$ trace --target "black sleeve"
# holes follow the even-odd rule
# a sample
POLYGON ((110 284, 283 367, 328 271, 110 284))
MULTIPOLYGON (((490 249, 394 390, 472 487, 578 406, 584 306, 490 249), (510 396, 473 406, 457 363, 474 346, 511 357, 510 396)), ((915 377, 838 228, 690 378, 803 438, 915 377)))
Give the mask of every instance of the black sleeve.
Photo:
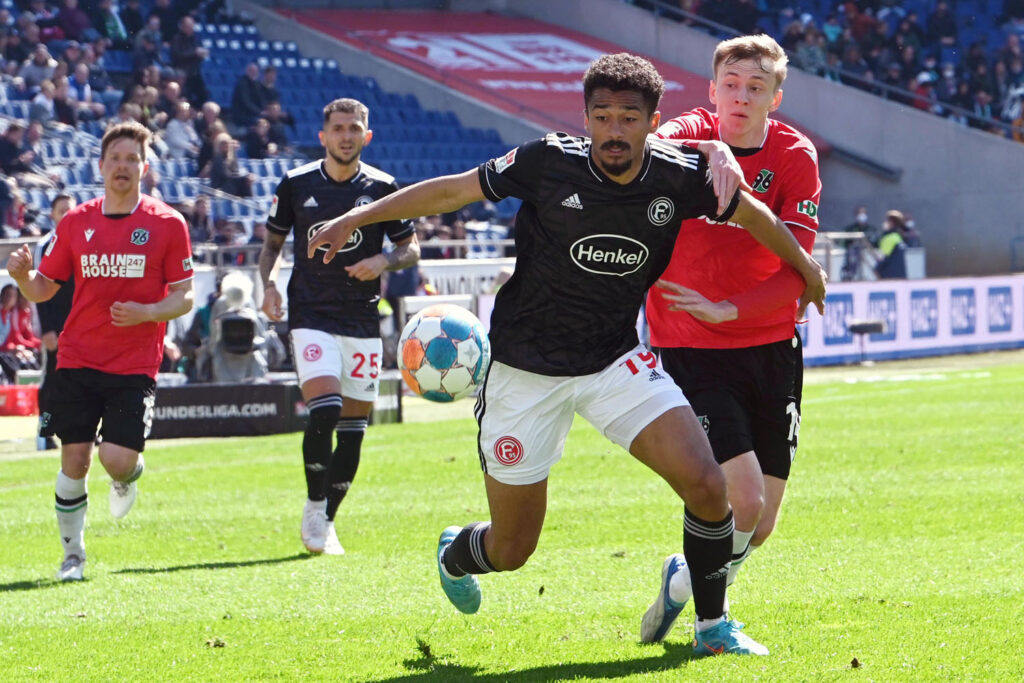
POLYGON ((545 139, 538 139, 524 144, 511 150, 504 155, 490 160, 479 167, 478 172, 481 186, 486 197, 495 203, 510 196, 527 201, 533 201, 541 178, 543 177, 544 155, 548 147, 545 139))
POLYGON ((292 184, 289 177, 285 176, 279 183, 274 195, 266 223, 268 230, 280 235, 288 235, 295 221, 295 215, 292 200, 292 184))
POLYGON ((697 170, 687 170, 690 181, 687 188, 688 198, 687 204, 690 210, 694 212, 687 216, 691 218, 705 216, 717 222, 725 223, 732 215, 739 203, 740 189, 736 192, 725 211, 718 215, 718 199, 714 191, 712 174, 705 157, 701 154, 697 159, 697 170))

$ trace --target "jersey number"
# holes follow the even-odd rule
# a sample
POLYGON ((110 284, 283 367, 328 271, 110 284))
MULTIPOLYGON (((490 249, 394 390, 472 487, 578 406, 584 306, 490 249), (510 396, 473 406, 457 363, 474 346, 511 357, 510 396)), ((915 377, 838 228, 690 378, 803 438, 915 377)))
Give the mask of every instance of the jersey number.
POLYGON ((631 358, 626 360, 624 364, 630 371, 632 375, 637 375, 640 371, 638 364, 634 360, 634 359, 639 362, 639 364, 644 365, 648 368, 653 369, 657 367, 657 356, 652 352, 642 352, 631 358))
POLYGON ((366 356, 361 353, 355 353, 352 358, 357 362, 352 371, 350 377, 358 379, 363 379, 367 377, 363 372, 363 367, 369 363, 369 379, 377 379, 380 367, 379 354, 375 353, 370 354, 368 362, 366 356))

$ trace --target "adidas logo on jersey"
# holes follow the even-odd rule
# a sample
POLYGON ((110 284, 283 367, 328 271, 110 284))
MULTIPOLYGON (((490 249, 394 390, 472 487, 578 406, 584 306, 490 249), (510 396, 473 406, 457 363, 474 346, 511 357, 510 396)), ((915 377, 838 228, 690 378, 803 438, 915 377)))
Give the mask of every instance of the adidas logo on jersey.
POLYGON ((303 203, 303 208, 312 208, 319 207, 315 197, 311 196, 303 203))
POLYGON ((583 206, 579 198, 578 193, 574 193, 574 194, 566 198, 561 204, 563 206, 579 210, 583 210, 583 206))

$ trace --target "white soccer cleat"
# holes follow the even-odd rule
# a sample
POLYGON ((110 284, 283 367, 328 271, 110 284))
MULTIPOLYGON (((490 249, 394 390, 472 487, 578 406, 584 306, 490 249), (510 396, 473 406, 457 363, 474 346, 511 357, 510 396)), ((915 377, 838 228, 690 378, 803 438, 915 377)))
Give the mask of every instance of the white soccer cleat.
POLYGON ((138 491, 137 482, 128 483, 112 480, 109 498, 110 509, 111 513, 114 518, 121 518, 128 514, 132 507, 136 499, 138 491))
POLYGON ((326 539, 324 547, 324 554, 329 555, 344 555, 345 551, 338 538, 333 521, 329 521, 327 524, 327 528, 326 539))
POLYGON ((83 580, 83 574, 85 559, 78 555, 69 555, 64 560, 57 574, 57 579, 63 582, 83 580))
POLYGON ((301 528, 301 536, 303 544, 309 552, 319 554, 324 552, 327 538, 327 525, 326 510, 327 500, 318 501, 307 500, 303 512, 301 528))

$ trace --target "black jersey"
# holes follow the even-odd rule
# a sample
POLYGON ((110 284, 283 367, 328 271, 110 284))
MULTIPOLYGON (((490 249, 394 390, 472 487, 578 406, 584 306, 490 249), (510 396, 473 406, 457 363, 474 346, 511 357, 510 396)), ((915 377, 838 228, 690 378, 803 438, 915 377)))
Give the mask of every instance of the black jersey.
POLYGON ((307 257, 307 246, 311 235, 327 221, 396 191, 398 186, 393 176, 361 162, 355 176, 343 182, 336 182, 327 175, 321 160, 303 165, 288 172, 278 185, 267 221, 267 230, 285 236, 294 228, 294 263, 288 289, 289 328, 309 328, 346 336, 366 338, 380 336, 377 303, 380 297, 380 280, 361 281, 348 275, 344 267, 381 253, 385 233, 392 242, 401 241, 415 233, 410 221, 392 221, 367 225, 356 230, 345 245, 328 265, 322 262, 324 247, 311 259, 307 257))
MULTIPOLYGON (((672 254, 681 219, 717 215, 717 202, 705 157, 691 149, 649 137, 638 176, 625 186, 610 180, 590 159, 591 139, 550 132, 546 137, 523 145, 480 166, 479 179, 485 195, 494 202, 513 195, 524 202, 517 215, 514 227, 517 258, 514 274, 498 292, 491 318, 492 358, 519 369, 551 376, 576 376, 598 372, 637 345, 636 320, 646 292, 664 270, 672 254)), ((738 202, 738 194, 726 212, 714 220, 726 221, 738 202)))

